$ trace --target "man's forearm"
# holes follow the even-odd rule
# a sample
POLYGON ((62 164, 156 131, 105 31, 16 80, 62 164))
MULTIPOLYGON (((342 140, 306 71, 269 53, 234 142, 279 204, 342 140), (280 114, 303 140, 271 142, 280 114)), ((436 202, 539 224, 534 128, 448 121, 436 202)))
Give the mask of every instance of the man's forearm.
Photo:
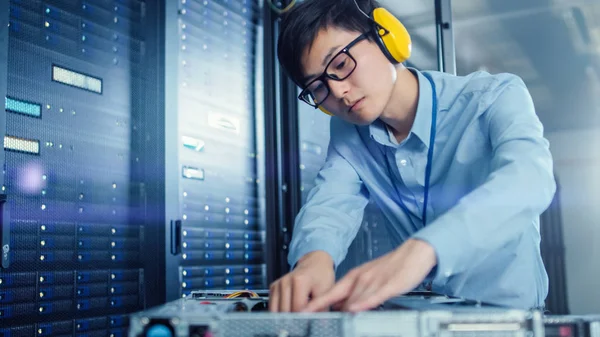
POLYGON ((326 266, 332 266, 334 269, 334 261, 332 257, 326 252, 321 250, 310 252, 301 257, 295 267, 300 267, 303 265, 312 265, 316 264, 326 266))

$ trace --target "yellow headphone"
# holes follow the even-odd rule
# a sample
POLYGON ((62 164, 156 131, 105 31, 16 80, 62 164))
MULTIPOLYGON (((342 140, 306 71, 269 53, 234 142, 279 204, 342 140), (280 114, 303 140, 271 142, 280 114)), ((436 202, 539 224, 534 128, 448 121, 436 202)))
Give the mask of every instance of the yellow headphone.
MULTIPOLYGON (((381 7, 376 8, 372 11, 371 16, 366 15, 355 2, 359 10, 372 21, 374 25, 375 39, 380 48, 384 54, 392 64, 396 64, 404 62, 411 56, 412 44, 410 35, 404 25, 393 15, 386 9, 381 7)), ((333 115, 319 104, 319 109, 329 115, 333 115)))

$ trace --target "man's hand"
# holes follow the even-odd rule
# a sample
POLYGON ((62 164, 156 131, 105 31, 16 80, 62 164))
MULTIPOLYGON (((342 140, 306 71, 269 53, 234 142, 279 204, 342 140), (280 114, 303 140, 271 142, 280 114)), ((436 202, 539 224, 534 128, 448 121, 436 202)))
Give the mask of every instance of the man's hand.
POLYGON ((337 310, 357 312, 373 308, 390 298, 409 292, 418 286, 437 263, 434 249, 427 243, 420 240, 410 239, 395 250, 375 260, 353 269, 330 290, 325 294, 312 300, 303 311, 308 312, 320 311, 328 308, 333 305, 337 310))
POLYGON ((276 281, 272 283, 270 287, 269 304, 269 311, 274 312, 295 312, 303 310, 307 304, 310 296, 315 297, 322 295, 330 289, 335 283, 334 263, 331 257, 323 251, 316 251, 307 254, 298 262, 296 268, 276 281))

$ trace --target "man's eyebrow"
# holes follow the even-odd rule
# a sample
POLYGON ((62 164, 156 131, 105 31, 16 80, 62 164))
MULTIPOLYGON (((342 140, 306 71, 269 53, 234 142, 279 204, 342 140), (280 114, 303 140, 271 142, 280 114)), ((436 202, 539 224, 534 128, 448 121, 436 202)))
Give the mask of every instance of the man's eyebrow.
POLYGON ((341 47, 342 46, 335 46, 331 48, 330 49, 328 53, 325 57, 322 63, 322 66, 325 67, 329 60, 332 56, 334 51, 335 51, 341 47))
MULTIPOLYGON (((338 45, 331 48, 330 49, 324 59, 323 58, 322 66, 325 67, 329 61, 335 51, 341 47, 341 46, 338 45)), ((320 75, 321 74, 311 74, 306 76, 302 79, 303 84, 308 82, 314 78, 320 75)))

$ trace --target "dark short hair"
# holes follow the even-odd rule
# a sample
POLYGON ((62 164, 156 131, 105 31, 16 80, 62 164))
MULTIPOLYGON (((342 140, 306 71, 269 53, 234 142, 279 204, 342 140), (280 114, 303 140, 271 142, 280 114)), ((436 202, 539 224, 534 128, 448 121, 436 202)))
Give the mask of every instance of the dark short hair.
MULTIPOLYGON (((358 9, 354 0, 306 0, 294 6, 289 12, 283 14, 280 34, 278 40, 278 58, 283 70, 298 86, 303 87, 305 83, 301 83, 304 76, 301 62, 301 58, 304 51, 311 48, 314 40, 321 29, 333 27, 350 31, 365 33, 373 28, 372 24, 358 9)), ((376 0, 357 0, 360 9, 368 15, 376 8, 380 6, 376 0)))

